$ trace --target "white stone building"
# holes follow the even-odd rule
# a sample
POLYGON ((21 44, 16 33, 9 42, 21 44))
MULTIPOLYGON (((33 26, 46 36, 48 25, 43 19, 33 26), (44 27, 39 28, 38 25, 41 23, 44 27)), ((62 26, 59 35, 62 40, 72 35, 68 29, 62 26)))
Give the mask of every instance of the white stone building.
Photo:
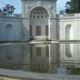
POLYGON ((80 14, 76 14, 62 15, 57 15, 56 12, 56 1, 58 0, 21 0, 22 4, 22 14, 16 14, 13 16, 4 16, 1 12, 0 15, 0 41, 20 41, 24 40, 23 41, 32 39, 37 40, 79 40, 80 30, 79 23, 80 25, 80 14))

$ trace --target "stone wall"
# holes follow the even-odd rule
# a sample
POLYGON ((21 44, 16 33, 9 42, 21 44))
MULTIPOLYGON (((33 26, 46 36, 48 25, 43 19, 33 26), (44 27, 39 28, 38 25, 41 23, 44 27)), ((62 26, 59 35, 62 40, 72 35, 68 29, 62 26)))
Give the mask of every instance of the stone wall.
POLYGON ((79 27, 80 23, 80 19, 78 18, 80 18, 80 14, 69 14, 67 15, 59 15, 58 18, 57 23, 58 23, 57 27, 58 26, 59 35, 59 39, 62 40, 80 40, 80 36, 79 38, 80 34, 80 25, 79 27), (70 25, 70 29, 69 27, 70 25), (66 36, 67 36, 67 37, 66 38, 66 36))
POLYGON ((0 15, 0 41, 19 41, 24 40, 22 41, 30 40, 30 25, 32 25, 34 27, 41 24, 42 27, 46 25, 50 26, 49 27, 49 34, 48 36, 44 36, 45 30, 44 32, 44 28, 42 28, 42 36, 35 36, 36 29, 34 28, 33 28, 34 30, 33 31, 33 35, 34 39, 38 40, 42 40, 40 39, 44 40, 48 38, 50 40, 80 40, 80 25, 79 27, 80 23, 80 15, 79 13, 73 14, 56 15, 56 0, 55 1, 53 0, 44 0, 44 2, 41 0, 40 1, 34 0, 35 1, 29 0, 21 0, 22 2, 22 17, 21 14, 9 15, 4 16, 1 12, 0 15), (41 22, 39 20, 39 24, 37 20, 36 23, 34 19, 30 19, 30 14, 33 9, 34 11, 34 8, 36 8, 39 7, 44 8, 47 12, 49 16, 46 20, 43 21, 42 19, 41 22), (45 23, 42 23, 43 22, 45 23))
POLYGON ((0 17, 0 41, 13 41, 22 40, 22 26, 21 19, 16 17, 8 17, 4 16, 6 17, 0 17))

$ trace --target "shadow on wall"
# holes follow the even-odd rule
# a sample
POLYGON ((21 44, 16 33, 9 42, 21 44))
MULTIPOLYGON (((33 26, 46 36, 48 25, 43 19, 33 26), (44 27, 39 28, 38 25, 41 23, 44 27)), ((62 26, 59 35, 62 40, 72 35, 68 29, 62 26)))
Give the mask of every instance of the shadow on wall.
POLYGON ((27 24, 29 24, 29 23, 27 23, 27 21, 23 21, 23 23, 22 23, 22 39, 23 41, 30 40, 30 27, 27 24), (24 23, 26 23, 24 24, 24 23), (26 25, 25 25, 26 24, 26 25))

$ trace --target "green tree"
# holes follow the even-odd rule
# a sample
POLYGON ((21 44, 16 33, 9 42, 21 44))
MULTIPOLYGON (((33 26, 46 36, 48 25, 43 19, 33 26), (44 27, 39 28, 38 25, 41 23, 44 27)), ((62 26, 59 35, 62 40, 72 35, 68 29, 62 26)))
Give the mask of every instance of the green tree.
POLYGON ((2 12, 1 8, 0 11, 1 12, 2 12))
POLYGON ((66 14, 79 13, 80 13, 80 0, 69 0, 71 1, 67 1, 65 5, 65 10, 61 10, 60 13, 61 15, 62 13, 66 14))
POLYGON ((0 12, 3 12, 3 14, 8 15, 13 13, 15 9, 16 8, 12 5, 8 4, 6 6, 1 9, 0 8, 0 12))

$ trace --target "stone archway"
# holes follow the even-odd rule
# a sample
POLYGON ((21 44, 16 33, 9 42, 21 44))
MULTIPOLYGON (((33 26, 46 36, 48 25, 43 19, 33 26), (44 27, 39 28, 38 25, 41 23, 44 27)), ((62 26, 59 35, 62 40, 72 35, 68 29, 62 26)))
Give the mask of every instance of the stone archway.
POLYGON ((49 15, 47 11, 47 10, 42 7, 37 7, 33 9, 30 13, 30 38, 32 38, 36 40, 48 40, 49 34, 49 30, 48 19, 49 15))
MULTIPOLYGON (((56 15, 55 8, 52 8, 54 7, 50 5, 50 6, 44 4, 40 1, 37 1, 37 3, 33 5, 29 4, 31 3, 27 4, 23 4, 23 11, 22 15, 23 17, 22 21, 23 25, 23 33, 24 31, 23 36, 23 40, 28 40, 32 39, 41 40, 47 40, 45 39, 52 40, 56 40, 57 38, 56 30, 57 32, 56 27, 56 15), (46 35, 48 35, 48 37, 45 36, 33 36, 33 28, 32 30, 33 26, 31 23, 36 24, 34 23, 34 19, 33 18, 33 22, 30 17, 32 16, 30 16, 31 12, 35 9, 39 9, 37 8, 45 9, 43 10, 47 11, 48 16, 47 20, 47 24, 44 26, 48 27, 46 29, 47 32, 48 30, 48 34, 46 31, 46 35), (24 8, 25 5, 25 10, 24 8)), ((42 34, 40 33, 42 32, 38 32, 39 29, 40 30, 41 29, 42 30, 43 29, 38 23, 37 28, 38 30, 37 30, 38 35, 42 34)), ((41 19, 42 23, 40 24, 45 23, 45 21, 43 22, 41 19)), ((35 16, 34 17, 35 19, 35 16)), ((35 31, 34 32, 35 34, 35 31)))

